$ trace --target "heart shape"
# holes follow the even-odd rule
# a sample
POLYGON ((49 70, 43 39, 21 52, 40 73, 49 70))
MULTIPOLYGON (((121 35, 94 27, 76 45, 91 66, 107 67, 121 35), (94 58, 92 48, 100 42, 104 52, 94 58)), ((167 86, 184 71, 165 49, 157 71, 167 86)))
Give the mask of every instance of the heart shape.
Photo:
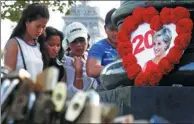
POLYGON ((173 68, 175 64, 178 64, 181 58, 184 51, 187 47, 191 39, 191 35, 193 26, 193 22, 190 18, 190 12, 185 8, 180 6, 175 8, 168 8, 166 7, 162 9, 160 13, 153 7, 146 7, 148 8, 139 7, 135 8, 131 15, 126 18, 125 19, 120 30, 117 35, 118 46, 117 47, 119 54, 123 60, 122 64, 125 69, 130 80, 135 80, 135 85, 137 86, 154 85, 158 85, 158 83, 164 75, 167 75, 173 68), (153 58, 149 58, 151 55, 153 58), (144 58, 147 58, 146 62, 144 58), (141 46, 144 42, 143 47, 141 46), (152 38, 150 39, 150 34, 152 38), (137 43, 135 47, 136 41, 137 43))

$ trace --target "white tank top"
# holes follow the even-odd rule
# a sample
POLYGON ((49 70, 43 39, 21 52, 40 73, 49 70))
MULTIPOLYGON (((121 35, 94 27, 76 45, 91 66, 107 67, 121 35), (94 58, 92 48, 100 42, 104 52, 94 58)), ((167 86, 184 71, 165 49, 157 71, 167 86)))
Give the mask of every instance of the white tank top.
MULTIPOLYGON (((25 63, 26 65, 27 70, 30 74, 33 81, 37 80, 36 79, 37 74, 41 73, 43 70, 43 66, 42 55, 39 48, 39 45, 36 41, 36 45, 33 46, 28 44, 23 40, 20 38, 16 37, 16 38, 20 44, 23 54, 25 63)), ((16 69, 20 69, 23 68, 24 70, 24 66, 21 54, 19 47, 18 45, 18 51, 17 58, 16 69)))

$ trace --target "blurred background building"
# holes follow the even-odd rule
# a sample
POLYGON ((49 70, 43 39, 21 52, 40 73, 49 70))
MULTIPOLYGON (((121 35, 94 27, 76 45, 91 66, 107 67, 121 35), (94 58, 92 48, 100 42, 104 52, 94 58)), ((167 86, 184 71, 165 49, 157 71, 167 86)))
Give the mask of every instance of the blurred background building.
MULTIPOLYGON (((66 26, 73 22, 79 22, 85 25, 88 31, 91 38, 90 41, 90 45, 94 44, 94 43, 103 38, 106 36, 104 30, 104 20, 100 15, 100 11, 99 7, 92 7, 89 5, 89 1, 81 1, 80 4, 71 5, 73 6, 70 9, 70 15, 66 15, 62 17, 64 21, 63 33, 65 30, 66 26)), ((63 47, 66 48, 66 41, 63 42, 63 47)))

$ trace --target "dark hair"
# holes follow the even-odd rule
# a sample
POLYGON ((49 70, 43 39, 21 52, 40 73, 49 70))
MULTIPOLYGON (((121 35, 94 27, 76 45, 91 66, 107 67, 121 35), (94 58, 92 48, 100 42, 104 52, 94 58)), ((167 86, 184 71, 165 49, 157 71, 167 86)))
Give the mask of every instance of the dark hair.
POLYGON ((59 36, 60 38, 60 48, 57 58, 61 61, 64 56, 64 50, 62 46, 62 42, 64 38, 63 33, 60 31, 50 26, 48 27, 47 27, 45 31, 46 35, 45 40, 46 42, 50 37, 55 36, 59 36))
POLYGON ((49 19, 49 13, 48 9, 45 5, 37 3, 35 3, 28 5, 27 8, 24 9, 22 13, 22 15, 19 21, 18 22, 18 23, 14 29, 10 37, 10 39, 17 36, 19 37, 23 37, 22 36, 25 32, 26 31, 26 27, 25 23, 28 21, 30 22, 36 20, 40 18, 44 18, 49 19))
POLYGON ((105 21, 105 27, 109 25, 115 26, 114 25, 112 21, 112 14, 117 10, 114 8, 112 9, 106 14, 105 21))
POLYGON ((60 43, 61 41, 60 45, 60 49, 59 52, 57 56, 54 60, 55 61, 59 60, 62 64, 63 63, 64 51, 63 47, 62 46, 62 42, 64 38, 63 33, 60 31, 51 26, 47 27, 46 28, 45 33, 40 36, 38 40, 38 41, 40 45, 40 50, 42 54, 44 63, 46 66, 50 63, 47 62, 48 60, 47 61, 48 55, 47 51, 48 52, 45 48, 44 45, 45 41, 46 42, 53 36, 59 36, 60 38, 60 43))

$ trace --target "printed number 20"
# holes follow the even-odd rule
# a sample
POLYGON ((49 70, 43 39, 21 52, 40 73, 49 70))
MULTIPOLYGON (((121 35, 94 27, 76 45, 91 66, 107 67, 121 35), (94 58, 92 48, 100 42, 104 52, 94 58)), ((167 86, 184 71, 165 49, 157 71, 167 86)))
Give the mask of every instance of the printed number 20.
POLYGON ((134 39, 133 37, 132 43, 134 43, 138 41, 139 41, 137 44, 137 45, 134 50, 134 55, 138 54, 139 53, 140 53, 145 50, 145 48, 149 49, 153 47, 153 43, 149 44, 148 37, 149 35, 153 36, 154 34, 154 30, 150 30, 146 32, 145 35, 146 36, 141 35, 137 35, 134 39), (144 45, 141 44, 144 43, 144 45))

